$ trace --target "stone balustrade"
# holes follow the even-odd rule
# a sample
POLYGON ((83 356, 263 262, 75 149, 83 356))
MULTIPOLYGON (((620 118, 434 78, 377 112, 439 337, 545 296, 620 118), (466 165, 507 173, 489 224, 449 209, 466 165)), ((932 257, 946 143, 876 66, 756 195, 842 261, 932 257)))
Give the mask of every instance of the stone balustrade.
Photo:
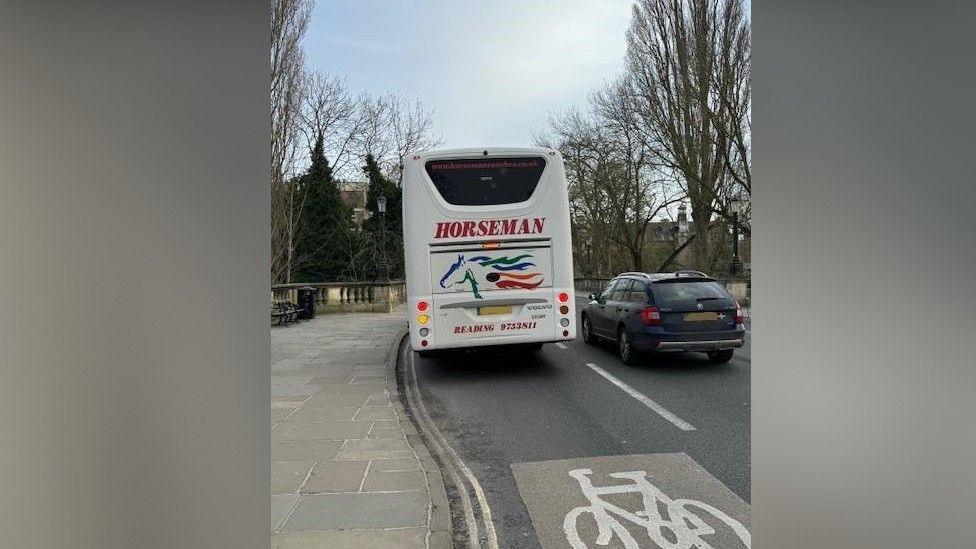
POLYGON ((271 290, 272 301, 283 301, 298 302, 298 289, 305 287, 315 288, 315 310, 317 314, 341 312, 391 312, 405 300, 406 293, 404 281, 396 280, 387 282, 333 282, 295 283, 274 285, 271 290))
MULTIPOLYGON (((749 304, 751 294, 747 280, 737 279, 724 280, 720 279, 717 281, 724 286, 737 301, 744 305, 749 304)), ((580 292, 587 293, 594 293, 598 294, 605 289, 611 278, 601 277, 589 277, 585 278, 574 278, 575 289, 580 292)))
POLYGON ((611 279, 612 278, 592 277, 585 278, 574 278, 574 284, 576 291, 586 293, 596 293, 598 294, 604 290, 611 279))

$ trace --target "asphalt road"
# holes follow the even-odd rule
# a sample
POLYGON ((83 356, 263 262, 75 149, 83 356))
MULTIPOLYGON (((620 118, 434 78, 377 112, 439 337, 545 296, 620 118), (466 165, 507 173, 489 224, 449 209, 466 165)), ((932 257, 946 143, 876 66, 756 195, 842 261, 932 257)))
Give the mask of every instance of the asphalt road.
MULTIPOLYGON (((591 346, 578 341, 562 344, 548 344, 535 354, 473 352, 429 358, 413 357, 420 393, 435 425, 481 483, 487 498, 501 547, 551 547, 561 543, 547 542, 538 530, 549 530, 550 524, 543 524, 547 502, 526 504, 526 485, 520 487, 513 470, 528 462, 553 462, 579 457, 573 466, 589 466, 587 460, 603 456, 638 456, 683 453, 690 457, 691 466, 704 470, 688 484, 713 484, 747 507, 750 500, 750 335, 729 364, 715 366, 701 353, 648 355, 638 367, 622 365, 610 344, 591 346), (690 427, 694 430, 682 430, 667 414, 690 427), (598 368, 621 383, 616 384, 598 372, 598 368)), ((566 510, 555 509, 552 516, 564 517, 566 510)), ((557 494, 549 497, 555 507, 561 497, 557 494)), ((568 478, 560 468, 557 478, 568 478)), ((646 457, 639 467, 647 470, 646 457)), ((580 307, 585 299, 577 297, 580 307)))

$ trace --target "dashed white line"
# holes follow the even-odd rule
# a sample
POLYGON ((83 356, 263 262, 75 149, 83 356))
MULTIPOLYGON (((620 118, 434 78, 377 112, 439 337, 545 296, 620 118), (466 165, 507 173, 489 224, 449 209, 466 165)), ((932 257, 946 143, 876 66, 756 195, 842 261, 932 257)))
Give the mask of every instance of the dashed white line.
POLYGON ((680 418, 656 402, 598 366, 591 363, 587 363, 588 367, 637 400, 683 431, 692 431, 697 429, 694 426, 680 418))

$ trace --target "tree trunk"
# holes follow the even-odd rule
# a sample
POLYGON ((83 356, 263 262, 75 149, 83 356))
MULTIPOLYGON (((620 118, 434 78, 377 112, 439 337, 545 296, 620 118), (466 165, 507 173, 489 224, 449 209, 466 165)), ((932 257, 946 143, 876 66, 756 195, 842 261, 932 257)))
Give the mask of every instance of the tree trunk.
POLYGON ((695 239, 692 244, 693 248, 693 255, 695 263, 695 268, 702 270, 708 270, 710 261, 709 253, 710 249, 709 235, 711 223, 709 213, 703 213, 703 219, 698 219, 693 214, 695 239))

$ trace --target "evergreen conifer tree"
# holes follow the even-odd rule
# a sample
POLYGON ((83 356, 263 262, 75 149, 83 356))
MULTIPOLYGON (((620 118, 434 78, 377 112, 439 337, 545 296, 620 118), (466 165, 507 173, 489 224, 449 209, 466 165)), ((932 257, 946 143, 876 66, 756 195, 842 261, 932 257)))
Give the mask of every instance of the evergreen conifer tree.
POLYGON ((308 282, 336 281, 340 280, 354 250, 355 234, 351 209, 342 201, 339 189, 324 153, 323 136, 319 135, 311 152, 311 162, 307 171, 300 179, 297 196, 304 196, 304 203, 296 206, 302 210, 296 213, 300 220, 295 254, 299 266, 293 279, 308 282))
POLYGON ((366 164, 363 169, 367 179, 367 208, 371 213, 371 217, 363 224, 363 228, 377 245, 378 253, 382 254, 382 250, 378 249, 380 225, 380 216, 378 211, 377 200, 379 196, 385 196, 387 200, 386 211, 385 215, 387 255, 390 266, 390 277, 398 278, 403 276, 402 211, 402 189, 384 175, 376 159, 371 154, 366 156, 366 164))

